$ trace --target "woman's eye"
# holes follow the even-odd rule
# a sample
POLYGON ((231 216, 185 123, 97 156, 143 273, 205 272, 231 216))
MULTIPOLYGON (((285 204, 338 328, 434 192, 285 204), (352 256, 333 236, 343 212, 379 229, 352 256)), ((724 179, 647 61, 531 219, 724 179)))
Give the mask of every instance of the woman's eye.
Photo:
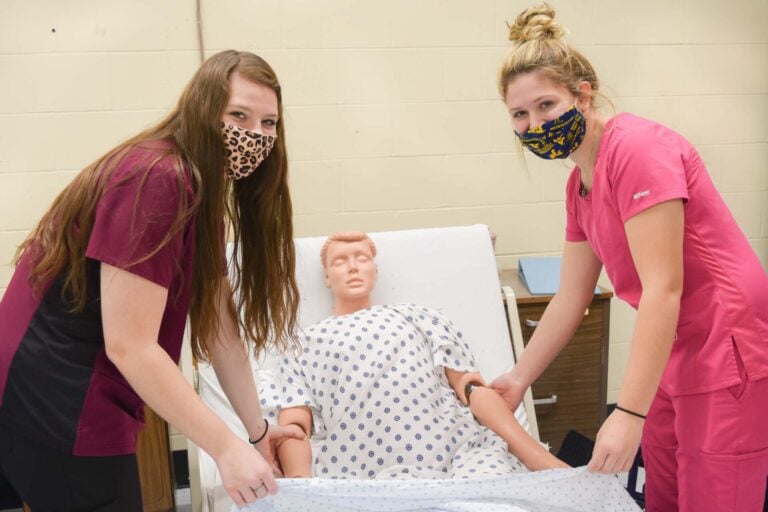
POLYGON ((524 111, 518 111, 513 114, 513 118, 515 119, 519 119, 523 118, 526 114, 526 112, 524 111))
POLYGON ((540 108, 543 110, 545 110, 551 107, 552 106, 552 102, 550 101, 545 101, 540 104, 540 108))
POLYGON ((237 111, 233 112, 230 112, 230 116, 240 121, 245 120, 246 117, 244 113, 237 111))
POLYGON ((273 119, 268 119, 263 121, 263 124, 270 127, 273 127, 277 125, 277 121, 273 119))

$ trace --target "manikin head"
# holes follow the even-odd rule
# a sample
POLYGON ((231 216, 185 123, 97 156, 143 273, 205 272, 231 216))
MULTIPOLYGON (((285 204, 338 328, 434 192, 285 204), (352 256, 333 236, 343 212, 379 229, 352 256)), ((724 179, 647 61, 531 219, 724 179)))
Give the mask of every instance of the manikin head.
POLYGON ((376 285, 377 275, 377 267, 374 259, 377 253, 375 244, 364 232, 338 232, 328 237, 321 249, 320 255, 324 270, 326 286, 330 288, 334 296, 334 314, 338 316, 354 312, 371 306, 371 294, 376 285))

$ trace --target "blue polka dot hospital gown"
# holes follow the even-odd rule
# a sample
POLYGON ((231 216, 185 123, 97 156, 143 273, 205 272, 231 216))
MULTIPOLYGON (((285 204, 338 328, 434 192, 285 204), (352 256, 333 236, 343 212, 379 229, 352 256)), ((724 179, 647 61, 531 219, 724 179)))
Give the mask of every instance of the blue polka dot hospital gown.
POLYGON ((330 317, 306 329, 297 357, 285 357, 280 370, 280 406, 285 407, 307 405, 313 414, 314 475, 324 478, 378 479, 395 478, 468 478, 506 475, 527 471, 520 461, 509 453, 505 442, 491 430, 478 424, 469 409, 462 405, 447 381, 444 368, 465 372, 477 372, 477 365, 460 333, 450 321, 437 311, 414 305, 401 304, 389 306, 375 306, 347 315, 330 317))

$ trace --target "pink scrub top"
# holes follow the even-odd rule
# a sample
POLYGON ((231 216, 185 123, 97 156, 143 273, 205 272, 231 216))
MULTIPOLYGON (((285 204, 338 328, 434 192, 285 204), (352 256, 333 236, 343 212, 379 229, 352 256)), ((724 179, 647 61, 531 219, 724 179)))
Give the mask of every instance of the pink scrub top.
POLYGON ((580 169, 574 168, 567 184, 566 207, 567 211, 566 240, 570 242, 587 241, 604 265, 617 295, 637 309, 642 293, 642 286, 631 256, 624 227, 626 221, 641 211, 666 201, 680 199, 684 200, 684 284, 676 338, 661 384, 662 388, 672 396, 706 392, 731 386, 740 382, 736 353, 743 359, 748 380, 755 381, 768 376, 768 276, 750 245, 714 186, 700 157, 692 145, 679 134, 661 125, 630 114, 620 114, 609 120, 601 141, 593 176, 592 189, 583 199, 580 194, 580 169))

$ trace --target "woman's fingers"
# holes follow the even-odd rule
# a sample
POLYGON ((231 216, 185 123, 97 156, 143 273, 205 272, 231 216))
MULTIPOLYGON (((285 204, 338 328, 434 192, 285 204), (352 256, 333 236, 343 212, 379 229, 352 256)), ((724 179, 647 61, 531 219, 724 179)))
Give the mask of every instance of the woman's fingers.
POLYGON ((631 467, 639 445, 643 423, 641 419, 618 412, 614 412, 606 420, 598 433, 592 458, 587 466, 590 471, 605 473, 618 473, 628 471, 631 467))
POLYGON ((269 437, 271 442, 275 443, 279 443, 288 438, 303 440, 306 436, 304 432, 297 426, 288 427, 273 425, 271 424, 269 437))
POLYGON ((251 483, 229 493, 236 505, 240 507, 266 497, 271 494, 276 494, 278 487, 276 481, 272 478, 264 478, 264 480, 251 483))
POLYGON ((271 462, 271 466, 273 474, 278 477, 283 477, 284 475, 282 470, 277 463, 278 462, 271 462))
POLYGON ((602 473, 606 472, 605 467, 608 460, 608 454, 604 452, 601 445, 597 444, 594 451, 591 459, 588 464, 588 468, 590 471, 602 473))
POLYGON ((244 507, 247 503, 246 498, 242 494, 239 489, 234 489, 230 490, 225 488, 230 497, 233 501, 238 507, 244 507))
POLYGON ((294 439, 303 440, 306 436, 304 432, 299 429, 283 429, 285 432, 284 437, 289 437, 294 439))
POLYGON ((278 486, 274 477, 271 473, 269 476, 270 477, 265 479, 263 483, 268 494, 275 494, 278 490, 278 486))
POLYGON ((256 450, 238 439, 231 449, 226 451, 217 461, 222 480, 225 489, 236 505, 240 507, 277 492, 278 487, 273 472, 273 465, 268 461, 256 450))

